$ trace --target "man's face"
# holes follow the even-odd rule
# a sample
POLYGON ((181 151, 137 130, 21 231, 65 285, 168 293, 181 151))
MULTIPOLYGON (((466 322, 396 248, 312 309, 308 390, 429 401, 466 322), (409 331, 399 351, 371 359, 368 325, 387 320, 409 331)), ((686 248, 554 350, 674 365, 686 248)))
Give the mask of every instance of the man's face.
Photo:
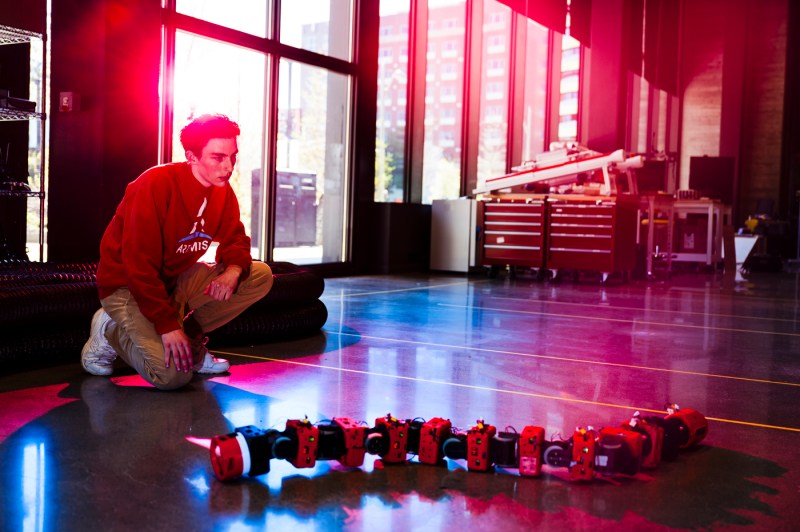
POLYGON ((215 138, 210 140, 198 155, 191 151, 187 151, 187 158, 192 167, 193 176, 205 187, 213 186, 222 187, 226 185, 232 174, 238 151, 236 138, 215 138))

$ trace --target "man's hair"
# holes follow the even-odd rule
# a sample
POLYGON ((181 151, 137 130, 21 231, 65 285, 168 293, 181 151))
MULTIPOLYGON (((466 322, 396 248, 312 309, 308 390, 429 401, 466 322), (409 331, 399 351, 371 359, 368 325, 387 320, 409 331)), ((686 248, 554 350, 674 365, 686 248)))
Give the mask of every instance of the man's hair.
POLYGON ((240 134, 240 129, 237 123, 231 120, 227 116, 220 114, 204 114, 194 119, 180 131, 180 141, 185 151, 191 151, 199 157, 204 147, 208 144, 209 140, 217 138, 237 138, 240 134))

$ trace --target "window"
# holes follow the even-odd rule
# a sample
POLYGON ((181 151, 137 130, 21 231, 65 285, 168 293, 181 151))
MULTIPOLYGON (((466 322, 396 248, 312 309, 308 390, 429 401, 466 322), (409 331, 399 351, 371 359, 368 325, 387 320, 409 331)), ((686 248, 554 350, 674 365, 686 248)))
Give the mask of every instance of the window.
POLYGON ((505 66, 507 63, 507 57, 505 61, 497 58, 488 59, 486 72, 488 76, 496 77, 505 75, 505 66))
POLYGON ((521 160, 513 163, 531 161, 537 154, 545 151, 545 123, 548 89, 547 84, 548 74, 547 70, 549 53, 548 47, 549 31, 544 27, 529 19, 525 21, 526 27, 525 61, 523 106, 520 130, 515 133, 522 137, 522 147, 521 160))
MULTIPOLYGON (((233 176, 230 182, 237 195, 240 205, 242 221, 252 241, 253 255, 258 258, 264 254, 261 226, 261 184, 265 142, 263 131, 264 104, 263 97, 267 58, 262 54, 184 32, 176 32, 174 101, 172 121, 174 125, 171 161, 182 161, 186 159, 179 138, 181 128, 194 118, 205 113, 223 113, 238 123, 242 132, 238 141, 239 152, 233 176), (209 65, 227 65, 226 76, 209 75, 209 65)), ((214 255, 212 250, 207 256, 212 261, 214 255)))
POLYGON ((236 4, 236 9, 231 9, 230 5, 225 2, 215 2, 184 0, 176 0, 176 11, 203 20, 211 21, 216 24, 252 34, 261 37, 269 37, 268 31, 269 27, 268 8, 271 2, 260 0, 239 0, 236 4))
POLYGON ((489 123, 494 123, 501 122, 504 118, 504 110, 501 106, 497 105, 486 105, 485 109, 483 114, 484 122, 489 123))
MULTIPOLYGON (((301 2, 281 2, 280 39, 282 43, 321 54, 327 55, 348 61, 352 59, 352 42, 353 0, 305 0, 301 2)), ((235 10, 226 6, 231 12, 235 10)))
POLYGON ((496 76, 491 73, 504 72, 504 66, 509 64, 510 57, 506 43, 510 38, 511 22, 511 10, 497 1, 486 1, 484 7, 483 38, 489 54, 484 60, 487 65, 487 76, 481 76, 481 117, 480 122, 477 172, 479 180, 504 175, 507 169, 507 143, 509 88, 507 76, 496 76))
POLYGON ((578 111, 578 98, 576 92, 569 92, 561 95, 559 110, 559 116, 570 115, 577 115, 578 111))
POLYGON ((506 99, 507 95, 507 90, 506 86, 507 84, 503 81, 491 81, 493 82, 484 83, 483 86, 485 87, 484 98, 487 100, 494 100, 494 101, 506 99))
MULTIPOLYGON (((403 197, 429 204, 435 199, 456 198, 476 180, 506 173, 509 166, 529 160, 546 149, 546 140, 576 140, 578 131, 581 48, 579 43, 568 36, 561 37, 523 15, 513 12, 504 1, 492 0, 469 4, 466 0, 420 0, 417 4, 421 20, 427 20, 427 28, 414 28, 416 20, 410 18, 410 0, 381 1, 381 27, 409 27, 413 34, 424 34, 427 49, 415 53, 407 34, 399 35, 379 30, 381 50, 392 50, 391 59, 381 60, 379 70, 375 201, 398 201, 403 197), (392 193, 401 164, 409 191, 392 193), (466 42, 476 53, 470 66, 464 64, 466 42), (483 17, 467 17, 467 7, 483 9, 483 17), (422 129, 406 128, 407 117, 418 117, 408 125, 418 125, 422 114, 422 129), (392 121, 383 120, 382 105, 393 111, 392 121), (421 165, 421 185, 418 175, 409 175, 421 165), (417 58, 426 62, 424 70, 415 64, 417 58), (465 74, 469 74, 471 85, 465 88, 465 74), (551 43, 558 43, 562 49, 551 50, 551 43), (552 76, 547 69, 552 63, 556 65, 552 76), (511 57, 522 68, 511 66, 511 57), (421 144, 422 162, 417 148, 421 144), (406 99, 407 94, 418 97, 406 99)), ((389 52, 380 51, 380 58, 389 58, 389 52)))
POLYGON ((496 11, 492 12, 489 12, 487 20, 489 25, 496 26, 500 26, 504 27, 507 23, 507 16, 501 12, 496 11))
POLYGON ((460 45, 458 41, 452 40, 447 41, 443 42, 441 47, 442 51, 442 56, 450 58, 451 57, 456 57, 459 53, 459 51, 463 49, 463 45, 460 45))
POLYGON ((446 70, 458 73, 456 83, 443 90, 440 96, 440 104, 451 107, 456 118, 455 124, 445 126, 436 122, 436 109, 429 105, 430 95, 430 85, 426 93, 425 124, 431 124, 424 133, 422 192, 422 203, 430 203, 435 199, 457 198, 460 194, 461 172, 461 98, 463 84, 462 75, 464 68, 464 40, 451 37, 455 32, 463 36, 465 30, 466 12, 466 0, 449 0, 430 4, 428 16, 428 61, 427 68, 429 72, 446 70), (439 47, 443 50, 441 56, 436 56, 431 52, 439 47), (436 27, 442 27, 446 29, 437 31, 436 27))
POLYGON ((559 141, 572 141, 577 140, 578 126, 578 109, 580 78, 580 43, 568 35, 562 37, 562 50, 560 94, 558 137, 559 141))
POLYGON ((349 101, 349 80, 347 76, 292 61, 281 60, 278 109, 277 170, 278 188, 275 211, 275 260, 292 262, 300 264, 341 262, 345 259, 343 246, 347 203, 346 159, 342 156, 347 146, 346 128, 349 112, 348 106, 342 104, 349 101))
POLYGON ((647 133, 648 131, 649 105, 648 107, 649 95, 649 91, 650 87, 648 81, 643 77, 637 77, 640 83, 640 90, 638 96, 638 123, 635 125, 637 133, 637 140, 635 150, 642 154, 650 153, 650 140, 647 133))
POLYGON ((580 47, 572 47, 563 50, 561 60, 561 73, 574 72, 578 72, 580 65, 580 47))
POLYGON ((441 66, 441 80, 450 80, 450 81, 458 79, 459 73, 458 65, 454 63, 448 63, 441 66))
POLYGON ((408 19, 410 11, 410 0, 383 0, 381 4, 381 28, 379 40, 379 56, 392 59, 380 62, 378 72, 378 105, 377 114, 375 178, 374 202, 395 202, 402 201, 404 196, 405 148, 405 138, 408 72, 408 19), (397 119, 393 126, 391 120, 381 120, 394 101, 393 109, 397 119), (405 33, 392 35, 383 31, 383 27, 397 27, 404 28, 405 33))
POLYGON ((451 126, 456 124, 456 115, 455 108, 449 106, 441 109, 439 124, 451 126))
POLYGON ((185 122, 204 112, 223 112, 239 123, 242 131, 239 140, 239 156, 231 183, 239 199, 243 222, 252 242, 254 258, 308 264, 348 262, 349 223, 351 107, 355 68, 341 64, 351 58, 353 23, 352 0, 316 0, 302 3, 282 2, 280 25, 281 55, 280 60, 271 53, 276 45, 268 33, 278 3, 244 0, 233 9, 223 3, 177 1, 177 11, 210 22, 203 36, 180 27, 181 21, 165 28, 168 37, 165 48, 166 82, 171 82, 161 100, 170 112, 164 123, 173 133, 165 143, 162 159, 185 160, 177 137, 185 122), (225 38, 220 25, 267 38, 267 43, 239 40, 236 36, 225 38), (218 65, 224 65, 225 75, 218 75, 218 65), (304 50, 320 54, 311 58, 304 50))
POLYGON ((506 37, 499 35, 490 35, 487 40, 487 52, 491 54, 502 53, 506 52, 506 37))
POLYGON ((448 85, 442 87, 440 91, 440 95, 439 100, 440 103, 447 103, 452 104, 457 101, 458 94, 457 87, 453 85, 448 85))

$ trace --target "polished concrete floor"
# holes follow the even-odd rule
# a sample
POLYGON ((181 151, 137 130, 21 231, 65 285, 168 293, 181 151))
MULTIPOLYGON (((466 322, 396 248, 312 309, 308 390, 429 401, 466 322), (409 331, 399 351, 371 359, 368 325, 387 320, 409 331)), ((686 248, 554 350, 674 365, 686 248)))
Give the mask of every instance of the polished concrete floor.
POLYGON ((711 273, 677 273, 668 281, 600 284, 593 279, 556 283, 519 275, 514 278, 453 275, 383 276, 328 279, 323 297, 331 315, 319 336, 295 341, 217 351, 234 363, 228 375, 196 379, 185 390, 158 393, 121 365, 111 379, 83 374, 78 363, 0 377, 0 530, 455 530, 469 526, 489 530, 527 530, 800 529, 800 280, 793 274, 764 274, 736 282, 711 273), (226 482, 215 479, 205 446, 211 437, 245 425, 283 430, 287 419, 347 417, 369 423, 389 413, 399 418, 446 418, 465 430, 480 419, 499 428, 541 425, 549 438, 570 435, 576 426, 617 426, 635 411, 658 413, 667 400, 702 412, 709 419, 709 434, 699 447, 636 477, 599 478, 587 483, 572 482, 564 469, 546 468, 541 478, 520 477, 514 468, 484 473, 467 472, 464 461, 450 459, 443 467, 422 464, 386 465, 369 454, 364 466, 352 470, 324 460, 311 469, 296 469, 286 461, 273 460, 269 474, 226 482))

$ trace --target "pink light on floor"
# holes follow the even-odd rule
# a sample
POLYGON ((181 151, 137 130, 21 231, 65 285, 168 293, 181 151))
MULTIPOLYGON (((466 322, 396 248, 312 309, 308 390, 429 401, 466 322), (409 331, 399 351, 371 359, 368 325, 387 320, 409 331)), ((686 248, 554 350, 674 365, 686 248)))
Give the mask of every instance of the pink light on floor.
POLYGON ((189 442, 204 448, 210 449, 211 442, 211 438, 200 438, 192 436, 186 436, 185 439, 189 442))
POLYGON ((319 372, 320 356, 316 355, 299 359, 293 359, 293 364, 269 361, 246 364, 239 364, 231 366, 230 373, 209 379, 214 382, 231 386, 250 393, 263 394, 265 387, 274 386, 289 379, 295 379, 300 375, 307 373, 313 374, 319 372), (300 362, 310 364, 304 367, 300 362))
POLYGON ((143 387, 154 388, 154 386, 148 382, 138 374, 134 374, 118 377, 112 378, 111 380, 114 384, 118 386, 133 387, 143 387))
POLYGON ((75 398, 62 398, 58 396, 68 385, 67 383, 35 388, 28 388, 11 392, 0 393, 0 404, 4 405, 0 411, 0 443, 22 427, 58 407, 79 400, 75 398))

